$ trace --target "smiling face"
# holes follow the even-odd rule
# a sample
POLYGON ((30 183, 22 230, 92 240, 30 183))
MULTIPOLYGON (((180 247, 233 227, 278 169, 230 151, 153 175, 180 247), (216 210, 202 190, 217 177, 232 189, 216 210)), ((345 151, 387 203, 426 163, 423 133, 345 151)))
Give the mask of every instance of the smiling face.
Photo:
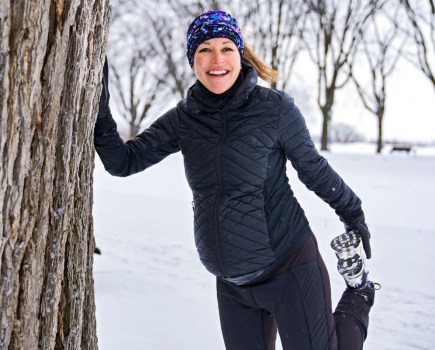
POLYGON ((225 38, 212 38, 200 44, 195 52, 193 68, 195 74, 198 80, 210 91, 216 94, 220 94, 228 90, 236 81, 241 69, 241 58, 236 45, 232 40, 225 38))

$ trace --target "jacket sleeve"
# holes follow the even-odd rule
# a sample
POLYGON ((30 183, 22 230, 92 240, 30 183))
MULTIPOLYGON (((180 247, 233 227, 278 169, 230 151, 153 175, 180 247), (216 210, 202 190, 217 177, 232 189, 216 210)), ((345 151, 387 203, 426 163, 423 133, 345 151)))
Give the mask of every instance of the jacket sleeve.
POLYGON ((148 128, 134 138, 126 142, 121 139, 117 130, 117 126, 109 112, 106 117, 97 119, 94 131, 94 142, 95 148, 105 168, 111 175, 123 177, 137 173, 159 162, 167 156, 180 150, 178 143, 178 112, 174 107, 158 119, 148 128))
POLYGON ((309 190, 313 191, 333 208, 345 224, 351 225, 350 218, 358 217, 362 215, 361 205, 361 201, 358 197, 329 164, 326 159, 319 154, 315 147, 308 130, 303 116, 300 111, 294 104, 293 99, 286 94, 283 94, 283 98, 281 102, 280 119, 278 130, 278 142, 297 173, 299 178, 306 186, 309 190))

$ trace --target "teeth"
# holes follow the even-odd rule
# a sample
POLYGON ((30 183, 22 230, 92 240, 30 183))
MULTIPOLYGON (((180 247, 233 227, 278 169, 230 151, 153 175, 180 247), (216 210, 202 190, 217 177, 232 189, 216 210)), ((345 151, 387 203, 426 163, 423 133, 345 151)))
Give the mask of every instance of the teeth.
POLYGON ((218 71, 209 71, 208 73, 211 75, 222 75, 227 73, 227 71, 225 70, 222 70, 218 71))

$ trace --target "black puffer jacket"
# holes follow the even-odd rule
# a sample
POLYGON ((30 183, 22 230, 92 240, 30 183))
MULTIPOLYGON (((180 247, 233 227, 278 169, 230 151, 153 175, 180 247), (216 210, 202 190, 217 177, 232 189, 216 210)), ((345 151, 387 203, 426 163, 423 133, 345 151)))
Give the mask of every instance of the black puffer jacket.
POLYGON ((116 176, 126 176, 141 171, 158 162, 170 154, 181 150, 184 157, 185 173, 193 193, 195 239, 200 258, 207 269, 217 276, 238 276, 259 270, 275 263, 306 237, 310 229, 303 211, 293 194, 286 175, 286 163, 289 158, 301 181, 338 212, 359 212, 361 203, 359 199, 316 150, 311 139, 303 117, 291 98, 284 93, 258 86, 255 69, 245 66, 243 72, 244 78, 223 108, 217 108, 210 104, 201 84, 197 83, 190 89, 188 97, 162 116, 136 138, 125 143, 119 138, 114 120, 109 116, 98 121, 95 130, 95 146, 107 171, 116 176))

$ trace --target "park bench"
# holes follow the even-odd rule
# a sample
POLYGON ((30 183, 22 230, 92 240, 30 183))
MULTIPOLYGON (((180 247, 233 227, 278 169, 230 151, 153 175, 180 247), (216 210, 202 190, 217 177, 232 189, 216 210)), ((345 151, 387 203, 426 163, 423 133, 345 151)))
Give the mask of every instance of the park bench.
POLYGON ((412 146, 410 145, 394 145, 391 149, 390 153, 397 152, 405 152, 409 154, 412 150, 412 146))

